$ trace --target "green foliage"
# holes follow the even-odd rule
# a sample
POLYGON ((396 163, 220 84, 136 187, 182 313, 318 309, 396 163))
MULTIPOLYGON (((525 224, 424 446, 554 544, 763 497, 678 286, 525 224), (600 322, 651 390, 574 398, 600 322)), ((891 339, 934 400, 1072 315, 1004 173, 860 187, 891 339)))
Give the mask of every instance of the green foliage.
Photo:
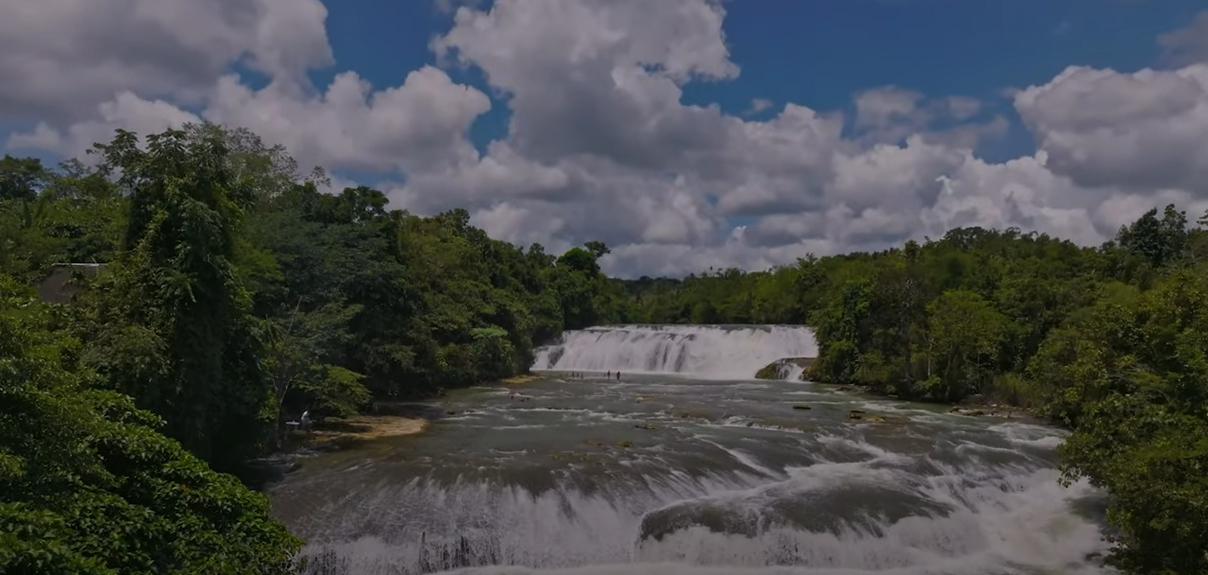
POLYGON ((1006 318, 975 292, 953 290, 945 292, 927 306, 929 320, 926 332, 929 362, 934 355, 937 369, 928 379, 928 395, 951 401, 981 391, 981 386, 993 376, 994 359, 1004 339, 1006 318))
MULTIPOLYGON (((1176 272, 1147 292, 1126 303, 1104 303, 1074 321, 1095 330, 1082 332, 1075 343, 1071 365, 1062 371, 1060 403, 1065 407, 1060 412, 1076 424, 1075 432, 1061 448, 1066 481, 1084 477, 1113 494, 1109 520, 1120 529, 1114 563, 1130 571, 1164 573, 1201 573, 1208 570, 1208 482, 1203 471, 1208 468, 1208 286, 1203 269, 1176 272)), ((1052 344, 1068 350, 1070 337, 1066 335, 1052 344)))
POLYGON ((349 322, 362 310, 359 306, 330 303, 314 309, 303 311, 300 298, 298 305, 281 315, 264 319, 265 363, 273 391, 275 426, 274 441, 279 441, 286 412, 313 411, 316 416, 350 416, 370 400, 370 391, 362 384, 364 375, 335 364, 340 360, 340 351, 354 340, 348 329, 349 322))
POLYGON ((110 261, 115 254, 124 222, 124 203, 115 187, 95 168, 90 169, 75 161, 66 162, 57 170, 48 169, 35 159, 16 159, 6 156, 0 163, 0 268, 15 276, 30 280, 42 279, 51 264, 59 262, 102 263, 110 261))
POLYGON ((0 160, 0 200, 32 200, 37 197, 42 187, 46 185, 50 177, 50 173, 42 164, 40 160, 33 158, 17 158, 7 154, 0 160))
POLYGON ((1162 219, 1158 219, 1156 209, 1151 209, 1130 225, 1122 228, 1117 235, 1117 242, 1126 252, 1144 257, 1153 267, 1160 267, 1172 262, 1183 254, 1187 241, 1186 221, 1185 213, 1176 210, 1172 204, 1165 208, 1162 219))
POLYGON ((251 311, 250 297, 233 264, 244 211, 255 199, 248 178, 238 179, 231 168, 225 140, 218 132, 198 132, 196 138, 181 130, 148 136, 143 150, 134 134, 120 131, 112 143, 98 146, 105 172, 121 172, 116 182, 128 200, 128 219, 121 252, 111 272, 104 274, 87 302, 89 338, 85 358, 103 375, 108 387, 134 397, 139 407, 160 415, 166 422, 164 432, 203 459, 223 470, 234 469, 257 449, 263 438, 260 421, 271 392, 262 364, 262 346, 251 311))
POLYGON ((85 387, 94 376, 78 364, 78 343, 48 330, 54 320, 51 310, 33 301, 31 293, 0 275, 0 395, 0 573, 32 573, 148 574, 155 573, 292 573, 300 543, 269 517, 267 499, 246 489, 232 476, 217 474, 175 442, 156 432, 160 418, 136 408, 129 397, 85 387))

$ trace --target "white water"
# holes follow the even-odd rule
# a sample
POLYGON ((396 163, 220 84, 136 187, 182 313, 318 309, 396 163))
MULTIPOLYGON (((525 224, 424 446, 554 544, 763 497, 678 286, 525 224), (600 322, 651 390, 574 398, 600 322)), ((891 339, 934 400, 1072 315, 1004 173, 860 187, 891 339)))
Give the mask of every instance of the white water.
MULTIPOLYGON (((453 394, 440 406, 450 416, 434 423, 428 433, 390 445, 365 460, 345 461, 346 453, 318 456, 273 489, 275 513, 309 543, 305 553, 320 560, 306 575, 416 575, 442 572, 481 575, 725 575, 1109 575, 1094 556, 1108 550, 1100 531, 1104 497, 1083 482, 1064 489, 1059 483, 1054 450, 1067 433, 1025 421, 967 417, 905 403, 869 400, 816 385, 657 376, 589 377, 539 379, 519 389, 499 384, 453 394), (879 424, 849 422, 846 414, 852 407, 880 413, 896 421, 879 424)), ((788 345, 753 360, 732 351, 755 347, 742 341, 763 337, 753 328, 682 327, 707 335, 676 344, 703 369, 723 369, 727 362, 749 362, 729 372, 766 366, 765 358, 806 355, 788 345)), ((646 328, 604 330, 580 341, 584 361, 595 339, 630 337, 646 346, 662 329, 646 328)), ((598 359, 606 370, 637 354, 598 359)), ((693 365, 679 362, 663 369, 680 374, 693 365)))
POLYGON ((779 379, 789 381, 801 381, 805 369, 795 363, 785 363, 778 367, 778 375, 779 379))
POLYGON ((750 379, 759 370, 777 360, 788 357, 817 357, 817 347, 812 331, 802 326, 770 325, 748 326, 686 325, 624 325, 592 328, 565 332, 561 342, 538 349, 532 369, 542 371, 576 371, 690 375, 706 379, 750 379))
POLYGON ((535 496, 523 490, 470 483, 443 489, 417 482, 387 490, 361 504, 362 512, 381 515, 385 523, 396 522, 395 513, 406 517, 409 527, 393 541, 370 537, 328 546, 347 559, 347 573, 379 575, 422 562, 420 550, 411 544, 423 532, 458 532, 478 540, 470 545, 479 553, 491 548, 501 565, 445 571, 485 575, 556 574, 602 575, 675 574, 679 575, 748 574, 858 575, 871 573, 901 575, 992 575, 1046 573, 1088 574, 1108 572, 1086 562, 1085 555, 1106 550, 1096 525, 1069 512, 1070 501, 1095 494, 1084 482, 1063 490, 1057 483, 1057 471, 1028 465, 986 466, 975 457, 959 465, 925 457, 933 471, 920 474, 908 456, 887 452, 856 439, 828 437, 837 446, 865 451, 872 458, 857 462, 823 462, 808 467, 786 468, 770 484, 753 474, 744 480, 692 479, 683 475, 648 484, 649 491, 626 492, 623 488, 592 494, 561 488, 535 496), (717 533, 700 526, 682 526, 659 541, 638 536, 644 518, 685 505, 727 510, 756 519, 787 501, 808 501, 823 516, 841 511, 838 497, 851 488, 891 490, 922 504, 940 505, 951 510, 945 517, 921 510, 896 522, 850 510, 839 530, 809 531, 769 525, 753 536, 717 533), (525 563, 547 565, 544 569, 516 566, 525 563), (399 500, 411 503, 408 509, 394 507, 399 500))

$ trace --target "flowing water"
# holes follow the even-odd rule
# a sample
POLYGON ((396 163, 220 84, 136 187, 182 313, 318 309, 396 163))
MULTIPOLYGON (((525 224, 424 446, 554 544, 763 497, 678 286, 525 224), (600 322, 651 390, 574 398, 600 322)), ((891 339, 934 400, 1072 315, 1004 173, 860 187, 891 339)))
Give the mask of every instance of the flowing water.
MULTIPOLYGON (((1101 496, 1084 484, 1060 488, 1054 455, 1063 433, 1025 420, 954 415, 929 406, 863 398, 809 383, 735 378, 738 349, 759 330, 695 327, 731 333, 733 349, 703 349, 725 338, 712 333, 685 347, 693 362, 666 363, 697 374, 632 374, 665 338, 629 333, 640 342, 608 352, 622 368, 622 380, 596 372, 575 378, 563 373, 518 386, 488 385, 453 394, 438 405, 444 415, 422 435, 381 440, 358 450, 311 457, 271 491, 275 514, 309 542, 306 551, 318 559, 316 573, 394 574, 450 571, 487 574, 574 573, 584 575, 780 573, 1006 574, 1099 573, 1101 496), (864 410, 860 421, 849 420, 851 410, 864 410)), ((593 341, 588 335, 571 333, 561 356, 588 364, 608 354, 573 349, 575 341, 593 341)), ((799 332, 774 352, 783 356, 805 355, 799 332)), ((766 364, 762 355, 742 366, 754 370, 766 364)))
POLYGON ((560 343, 538 350, 532 369, 539 370, 616 372, 643 374, 673 374, 716 379, 744 379, 753 377, 758 370, 780 359, 790 357, 815 357, 818 350, 812 334, 808 329, 798 326, 766 325, 706 326, 698 325, 627 325, 602 327, 567 332, 560 343))

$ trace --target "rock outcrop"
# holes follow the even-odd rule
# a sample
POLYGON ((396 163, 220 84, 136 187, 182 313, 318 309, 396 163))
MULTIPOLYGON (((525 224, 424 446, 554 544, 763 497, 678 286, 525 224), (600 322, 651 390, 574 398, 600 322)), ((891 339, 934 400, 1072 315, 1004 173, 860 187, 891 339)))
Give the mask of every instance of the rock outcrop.
POLYGON ((781 358, 762 368, 755 374, 755 378, 759 379, 776 380, 789 380, 800 381, 803 375, 808 369, 815 359, 810 357, 791 357, 789 358, 781 358))

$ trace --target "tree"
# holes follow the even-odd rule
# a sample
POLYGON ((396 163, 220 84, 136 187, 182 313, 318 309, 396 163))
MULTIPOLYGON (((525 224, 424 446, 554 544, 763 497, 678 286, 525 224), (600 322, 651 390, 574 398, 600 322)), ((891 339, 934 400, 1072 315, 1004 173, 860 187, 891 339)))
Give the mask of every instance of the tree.
POLYGON ((313 411, 316 416, 332 415, 345 417, 352 415, 370 399, 370 392, 362 383, 364 376, 338 365, 353 337, 348 331, 349 321, 361 311, 359 307, 332 303, 311 311, 303 311, 301 299, 288 316, 269 318, 265 350, 265 359, 274 394, 277 434, 282 431, 284 413, 291 408, 296 413, 306 410, 313 411))
POLYGON ((235 469, 267 435, 270 388, 260 361, 262 346, 250 308, 250 298, 238 276, 233 262, 244 209, 256 198, 247 181, 235 179, 230 169, 224 137, 212 131, 191 139, 184 131, 171 130, 146 137, 146 150, 139 149, 136 135, 121 130, 110 144, 96 146, 107 172, 121 172, 116 181, 129 197, 129 216, 120 256, 92 295, 87 357, 113 389, 132 396, 139 407, 154 412, 166 421, 165 432, 198 456, 223 470, 235 469))
POLYGON ((1156 268, 1171 262, 1182 254, 1186 244, 1187 236, 1185 212, 1179 211, 1172 205, 1167 205, 1160 220, 1157 216, 1157 208, 1151 209, 1130 225, 1121 228, 1116 239, 1120 246, 1127 251, 1142 255, 1156 268))
POLYGON ((156 574, 161 573, 293 573, 300 542, 270 517, 268 499, 243 487, 234 477, 215 473, 171 440, 155 432, 162 420, 147 412, 136 409, 131 399, 113 392, 87 389, 94 375, 78 363, 78 344, 47 329, 53 320, 51 309, 36 302, 30 290, 0 275, 0 402, 0 573, 156 574))
POLYGON ((1079 405, 1075 431, 1061 448, 1065 483, 1083 478, 1112 494, 1107 520, 1118 529, 1111 562, 1127 571, 1146 573, 1202 573, 1208 570, 1208 482, 1203 471, 1208 468, 1208 336, 1208 282, 1204 278, 1205 269, 1179 273, 1129 303, 1100 305, 1084 321, 1084 326, 1099 329, 1083 332, 1071 359, 1064 400, 1079 405))
POLYGON ((598 259, 611 252, 610 248, 602 242, 593 240, 583 244, 586 249, 598 259))
POLYGON ((51 180, 51 173, 42 165, 41 161, 35 158, 17 158, 7 154, 0 160, 0 201, 7 200, 32 200, 37 197, 40 191, 51 180))
POLYGON ((967 291, 947 291, 928 306, 927 354, 936 366, 936 371, 930 373, 926 384, 932 396, 954 401, 968 394, 967 386, 976 393, 991 374, 995 357, 1005 333, 1006 319, 978 294, 967 291))

